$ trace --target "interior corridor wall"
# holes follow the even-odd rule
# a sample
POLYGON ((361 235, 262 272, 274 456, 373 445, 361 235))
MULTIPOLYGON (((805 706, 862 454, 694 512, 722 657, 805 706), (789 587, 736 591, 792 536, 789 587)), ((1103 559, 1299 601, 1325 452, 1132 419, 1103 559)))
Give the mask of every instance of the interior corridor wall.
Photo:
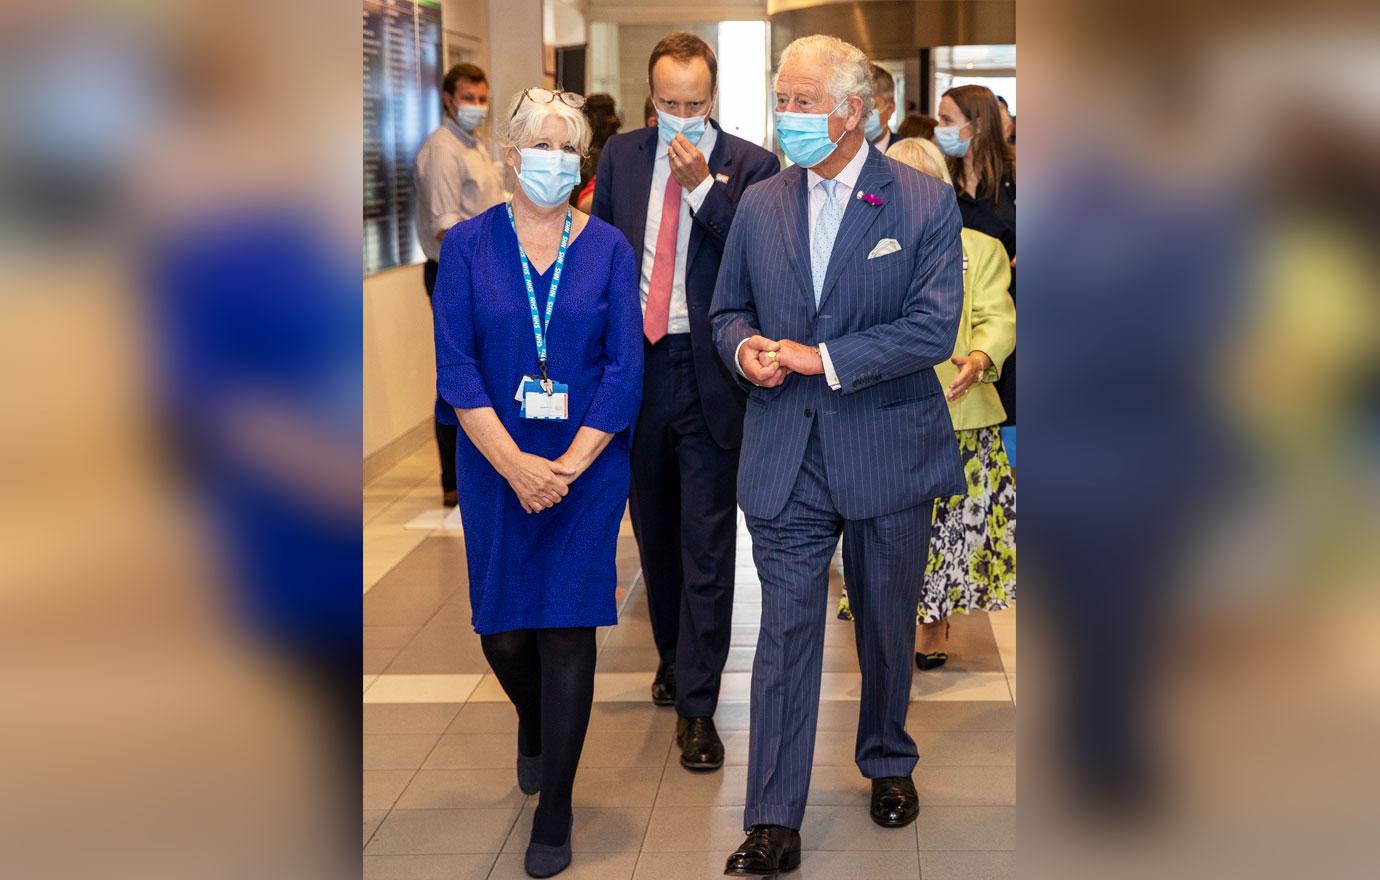
MULTIPOLYGON (((363 451, 366 462, 405 437, 427 440, 434 401, 435 375, 431 316, 423 282, 421 264, 390 270, 363 278, 363 451)), ((444 0, 443 23, 448 45, 466 43, 465 36, 481 32, 487 40, 477 51, 487 63, 494 117, 501 116, 512 96, 523 87, 542 84, 542 0, 444 0)))

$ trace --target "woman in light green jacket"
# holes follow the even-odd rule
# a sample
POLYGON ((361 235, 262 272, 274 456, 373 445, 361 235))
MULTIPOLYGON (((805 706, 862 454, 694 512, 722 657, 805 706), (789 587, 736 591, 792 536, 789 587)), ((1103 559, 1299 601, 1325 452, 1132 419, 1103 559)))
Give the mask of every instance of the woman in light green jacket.
MULTIPOLYGON (((1011 267, 1000 240, 966 227, 961 232, 964 273, 964 305, 952 360, 935 367, 946 393, 967 480, 967 493, 935 500, 924 588, 917 614, 921 627, 916 663, 921 670, 941 666, 948 657, 943 650, 949 614, 978 610, 990 612, 1006 609, 1015 599, 1015 477, 1001 441, 999 426, 1007 417, 994 385, 1002 364, 1015 347, 1015 307, 1009 292, 1011 267)), ((944 181, 951 182, 941 151, 927 139, 903 139, 892 146, 887 155, 944 181)), ((846 593, 840 605, 840 616, 849 617, 846 593)))

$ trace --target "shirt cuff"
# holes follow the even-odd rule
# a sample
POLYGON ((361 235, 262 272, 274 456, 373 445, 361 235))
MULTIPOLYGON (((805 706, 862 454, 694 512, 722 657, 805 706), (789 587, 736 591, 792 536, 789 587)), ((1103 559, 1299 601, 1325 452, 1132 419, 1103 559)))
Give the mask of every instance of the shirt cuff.
POLYGON ((820 354, 825 376, 831 390, 838 391, 841 389, 841 383, 836 373, 829 355, 826 344, 822 342, 817 345, 820 354))
POLYGON ((741 364, 740 355, 741 349, 748 339, 744 338, 735 349, 735 367, 739 375, 751 382, 751 380, 742 369, 741 364))
POLYGON ((687 191, 684 197, 688 204, 692 212, 698 212, 714 182, 714 179, 711 173, 692 190, 687 191))

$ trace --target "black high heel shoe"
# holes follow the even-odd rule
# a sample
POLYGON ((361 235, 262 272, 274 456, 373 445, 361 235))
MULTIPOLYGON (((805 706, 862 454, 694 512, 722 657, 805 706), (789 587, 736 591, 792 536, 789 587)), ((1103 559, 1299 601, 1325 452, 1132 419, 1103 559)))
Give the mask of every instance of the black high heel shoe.
POLYGON ((948 659, 947 652, 938 652, 926 653, 916 652, 915 657, 915 662, 918 669, 922 671, 932 670, 943 666, 948 659))

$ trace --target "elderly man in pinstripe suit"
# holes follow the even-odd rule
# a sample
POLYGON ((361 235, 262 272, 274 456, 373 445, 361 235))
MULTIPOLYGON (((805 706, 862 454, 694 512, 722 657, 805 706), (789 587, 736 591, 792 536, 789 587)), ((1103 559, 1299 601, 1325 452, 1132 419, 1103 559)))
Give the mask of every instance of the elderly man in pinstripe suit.
POLYGON ((921 588, 933 498, 962 491, 964 481, 944 394, 932 368, 952 354, 963 299, 959 214, 952 189, 879 153, 865 142, 862 122, 872 105, 869 62, 860 50, 834 37, 814 36, 794 41, 782 54, 775 89, 778 137, 793 168, 747 189, 726 245, 710 314, 720 355, 750 388, 737 491, 753 541, 754 560, 762 583, 763 614, 752 676, 750 750, 744 845, 729 858, 725 874, 767 876, 796 867, 816 733, 830 561, 841 533, 862 678, 862 696, 855 759, 863 775, 872 780, 871 818, 885 827, 902 827, 914 821, 919 805, 911 776, 919 754, 904 726, 911 682, 916 602, 921 588))

